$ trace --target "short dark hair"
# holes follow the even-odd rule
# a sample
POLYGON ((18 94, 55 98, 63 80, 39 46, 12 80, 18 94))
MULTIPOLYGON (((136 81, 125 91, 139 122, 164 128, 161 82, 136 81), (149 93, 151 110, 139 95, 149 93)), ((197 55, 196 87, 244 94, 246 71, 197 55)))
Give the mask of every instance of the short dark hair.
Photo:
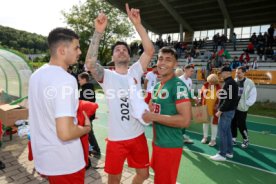
POLYGON ((241 70, 242 70, 243 74, 244 73, 246 72, 246 68, 244 66, 240 66, 236 69, 241 70))
POLYGON ((174 56, 177 61, 178 58, 177 53, 175 49, 174 48, 165 46, 166 47, 162 47, 159 51, 159 53, 169 53, 174 56))
POLYGON ((73 30, 65 28, 55 28, 49 33, 48 38, 48 44, 50 51, 51 54, 54 54, 56 50, 56 47, 59 42, 70 42, 74 40, 72 39, 79 39, 79 37, 73 30))
POLYGON ((112 44, 111 51, 112 49, 112 54, 113 54, 115 47, 119 45, 123 45, 127 48, 129 56, 131 54, 130 49, 127 43, 122 41, 117 41, 113 46, 112 44))
POLYGON ((194 65, 192 64, 187 64, 189 65, 185 65, 184 69, 188 69, 193 68, 194 70, 194 65))
POLYGON ((85 72, 83 72, 79 74, 78 77, 80 77, 82 79, 86 79, 87 83, 89 80, 89 73, 85 72))

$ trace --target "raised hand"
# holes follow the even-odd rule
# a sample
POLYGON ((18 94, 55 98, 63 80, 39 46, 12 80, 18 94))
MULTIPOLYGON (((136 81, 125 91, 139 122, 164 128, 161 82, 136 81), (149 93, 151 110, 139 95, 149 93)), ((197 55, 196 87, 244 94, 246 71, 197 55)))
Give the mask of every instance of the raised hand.
POLYGON ((130 10, 128 3, 125 4, 127 14, 132 23, 135 25, 141 24, 140 11, 141 10, 132 8, 130 10))
POLYGON ((102 33, 104 32, 108 22, 108 19, 106 15, 102 12, 100 12, 98 16, 94 21, 95 25, 95 29, 98 33, 102 33))

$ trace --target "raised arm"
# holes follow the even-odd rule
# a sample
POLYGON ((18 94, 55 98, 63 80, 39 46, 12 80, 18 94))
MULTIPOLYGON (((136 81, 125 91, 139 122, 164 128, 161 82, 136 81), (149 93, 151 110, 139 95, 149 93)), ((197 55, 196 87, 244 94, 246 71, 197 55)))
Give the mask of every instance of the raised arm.
POLYGON ((87 68, 91 73, 95 79, 96 80, 100 82, 104 81, 103 80, 104 74, 104 68, 98 63, 96 63, 98 55, 98 52, 100 40, 104 32, 107 25, 107 17, 104 13, 100 13, 96 19, 94 20, 95 26, 95 31, 92 37, 92 39, 88 49, 86 57, 85 62, 87 68))
POLYGON ((140 62, 144 71, 146 71, 147 68, 149 63, 150 63, 151 59, 154 54, 154 47, 145 29, 141 23, 140 12, 140 10, 138 9, 132 9, 134 8, 129 9, 129 7, 127 3, 126 4, 126 11, 129 18, 133 24, 140 37, 142 41, 142 46, 143 44, 144 51, 140 58, 140 62))

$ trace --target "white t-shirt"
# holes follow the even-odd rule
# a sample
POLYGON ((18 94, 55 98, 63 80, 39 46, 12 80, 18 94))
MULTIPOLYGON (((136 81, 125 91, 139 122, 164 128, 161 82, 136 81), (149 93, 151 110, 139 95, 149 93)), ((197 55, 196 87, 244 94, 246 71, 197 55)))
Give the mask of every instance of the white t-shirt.
POLYGON ((119 74, 115 71, 113 71, 106 69, 104 71, 104 76, 103 83, 100 83, 104 91, 108 106, 109 110, 108 121, 108 139, 114 141, 126 140, 134 138, 140 136, 144 131, 144 126, 131 116, 129 98, 129 82, 128 80, 130 76, 136 81, 139 91, 141 88, 141 77, 143 74, 143 70, 141 65, 139 61, 130 67, 127 74, 123 75, 119 74))
POLYGON ((185 83, 189 90, 193 89, 192 88, 192 82, 191 78, 187 78, 187 79, 183 76, 185 75, 181 75, 179 78, 185 83))
POLYGON ((151 71, 147 73, 145 78, 148 80, 147 87, 146 91, 152 93, 153 90, 155 85, 156 85, 157 81, 157 75, 152 72, 154 71, 151 71))
POLYGON ((39 173, 50 176, 55 175, 61 175, 74 173, 85 167, 84 156, 83 149, 79 138, 69 141, 64 142, 57 137, 56 127, 56 123, 55 119, 59 117, 75 117, 74 123, 77 124, 76 114, 78 106, 77 85, 76 79, 62 68, 60 67, 46 64, 35 72, 30 78, 28 99, 29 101, 29 118, 31 137, 31 142, 34 159, 35 168, 39 173))

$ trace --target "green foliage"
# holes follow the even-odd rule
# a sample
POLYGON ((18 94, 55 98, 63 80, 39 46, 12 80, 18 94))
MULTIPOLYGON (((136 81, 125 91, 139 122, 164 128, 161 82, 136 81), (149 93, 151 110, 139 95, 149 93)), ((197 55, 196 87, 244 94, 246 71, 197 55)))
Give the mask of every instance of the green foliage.
POLYGON ((126 14, 124 14, 117 9, 113 7, 105 1, 93 0, 88 0, 83 4, 75 5, 71 8, 70 12, 62 12, 68 25, 79 34, 80 38, 80 42, 82 53, 81 59, 84 60, 89 46, 89 39, 92 35, 94 31, 94 20, 97 16, 100 11, 103 11, 108 17, 108 25, 106 29, 105 33, 101 41, 99 51, 99 59, 103 65, 110 61, 111 57, 111 45, 115 43, 118 40, 124 40, 128 37, 134 34, 132 26, 128 20, 126 14))
POLYGON ((25 54, 35 54, 44 53, 46 52, 48 48, 47 44, 46 37, 36 34, 18 30, 12 28, 1 26, 0 27, 0 43, 3 47, 12 49, 17 50, 25 54))

